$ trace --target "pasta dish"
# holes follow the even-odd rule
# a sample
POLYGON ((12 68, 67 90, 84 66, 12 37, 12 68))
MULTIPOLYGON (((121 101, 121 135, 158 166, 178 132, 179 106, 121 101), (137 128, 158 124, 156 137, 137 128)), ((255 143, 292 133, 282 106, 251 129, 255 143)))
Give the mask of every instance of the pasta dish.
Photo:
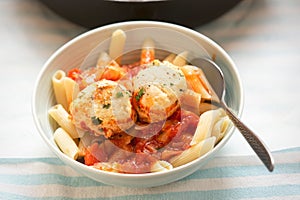
POLYGON ((74 68, 67 72, 59 70, 54 73, 52 79, 53 89, 57 103, 49 109, 49 115, 56 121, 59 126, 54 132, 54 140, 62 152, 71 158, 88 166, 98 169, 112 172, 136 174, 166 171, 185 164, 198 158, 210 151, 224 136, 231 122, 223 110, 210 103, 217 98, 214 92, 201 69, 188 63, 187 59, 188 51, 177 54, 170 53, 167 57, 161 60, 157 59, 155 55, 155 45, 153 40, 147 37, 141 46, 140 57, 135 63, 122 64, 122 58, 127 34, 121 30, 115 30, 112 35, 108 52, 101 52, 95 66, 87 69, 74 68))

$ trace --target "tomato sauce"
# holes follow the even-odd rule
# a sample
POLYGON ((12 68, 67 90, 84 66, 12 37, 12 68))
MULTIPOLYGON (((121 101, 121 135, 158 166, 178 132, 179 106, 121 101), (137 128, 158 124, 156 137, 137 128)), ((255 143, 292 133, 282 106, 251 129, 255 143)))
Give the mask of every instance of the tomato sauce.
MULTIPOLYGON (((190 143, 196 130, 199 119, 199 116, 189 111, 180 108, 175 112, 166 121, 149 124, 143 124, 136 121, 136 125, 126 132, 119 133, 101 143, 97 142, 91 143, 86 149, 84 160, 84 164, 91 166, 100 162, 115 163, 119 164, 116 171, 122 173, 149 173, 152 165, 157 161, 162 160, 168 161, 190 147, 190 143)), ((69 77, 75 80, 79 84, 81 91, 92 82, 101 80, 104 76, 106 79, 110 77, 114 81, 129 81, 138 74, 138 72, 146 67, 139 62, 128 65, 121 66, 122 72, 126 72, 121 76, 112 74, 113 69, 109 69, 109 76, 105 75, 105 71, 99 74, 97 67, 91 68, 82 72, 76 69, 69 72, 69 77)), ((83 122, 81 125, 83 130, 90 131, 83 122)))
POLYGON ((84 159, 85 159, 85 164, 92 165, 98 162, 107 162, 113 161, 119 164, 118 172, 125 173, 145 173, 150 172, 152 164, 158 160, 164 160, 168 161, 175 156, 179 155, 183 151, 190 147, 189 143, 190 143, 197 126, 199 119, 197 115, 191 112, 179 109, 171 116, 167 119, 162 128, 158 133, 149 138, 138 137, 134 137, 128 133, 117 134, 108 140, 115 146, 113 151, 109 153, 105 150, 105 145, 94 143, 88 148, 88 152, 84 159), (114 152, 119 151, 121 152, 114 152))

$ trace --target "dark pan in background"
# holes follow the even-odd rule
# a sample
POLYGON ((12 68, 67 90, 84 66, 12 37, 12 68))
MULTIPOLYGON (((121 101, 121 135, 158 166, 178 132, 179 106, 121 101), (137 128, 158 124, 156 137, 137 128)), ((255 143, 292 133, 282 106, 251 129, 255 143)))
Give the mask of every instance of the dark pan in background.
POLYGON ((240 2, 242 0, 39 0, 56 13, 72 22, 87 28, 94 28, 99 26, 116 22, 132 20, 155 20, 169 22, 186 26, 192 28, 194 28, 206 23, 220 16, 228 11, 240 2))

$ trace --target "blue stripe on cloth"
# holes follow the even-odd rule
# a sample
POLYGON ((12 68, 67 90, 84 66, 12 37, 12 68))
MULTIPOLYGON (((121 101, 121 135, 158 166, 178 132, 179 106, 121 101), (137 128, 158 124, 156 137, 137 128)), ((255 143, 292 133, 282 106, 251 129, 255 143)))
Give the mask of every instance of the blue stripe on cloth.
MULTIPOLYGON (((42 158, 38 157, 40 158, 1 158, 0 160, 0 164, 17 164, 24 163, 37 162, 41 162, 54 165, 61 165, 59 166, 65 165, 63 162, 56 157, 46 157, 42 158)), ((286 149, 280 150, 278 150, 271 153, 280 153, 295 152, 299 151, 300 154, 300 147, 295 147, 293 148, 286 149)))
POLYGON ((46 158, 1 158, 0 160, 0 164, 18 164, 27 163, 36 162, 40 162, 53 165, 58 165, 60 166, 65 165, 62 161, 55 157, 50 157, 46 158))
MULTIPOLYGON (((176 192, 160 194, 155 194, 147 195, 149 194, 135 196, 137 195, 127 196, 125 200, 133 199, 131 200, 140 199, 146 200, 161 199, 176 199, 180 200, 185 199, 190 200, 188 199, 209 200, 219 200, 217 199, 224 200, 232 200, 244 198, 259 198, 276 196, 277 197, 289 195, 300 195, 300 185, 285 185, 281 186, 271 186, 265 187, 245 188, 241 188, 222 190, 200 191, 176 192)), ((109 199, 120 200, 124 200, 124 197, 115 197, 109 199)))
MULTIPOLYGON (((54 168, 58 166, 58 173, 48 173, 45 171, 46 174, 28 174, 23 175, 19 173, 6 174, 4 173, 0 174, 0 183, 6 186, 0 190, 0 199, 23 199, 21 200, 41 199, 28 197, 35 194, 31 191, 46 184, 50 189, 52 184, 56 186, 52 188, 69 187, 65 194, 63 191, 58 192, 56 196, 44 197, 43 199, 49 200, 56 199, 72 199, 70 192, 75 191, 80 188, 87 188, 83 191, 90 191, 98 188, 93 195, 87 194, 87 197, 96 197, 94 198, 73 198, 81 200, 85 199, 89 200, 100 199, 108 199, 101 196, 114 196, 109 198, 118 200, 137 199, 212 199, 216 200, 221 199, 260 198, 276 196, 276 197, 296 195, 300 195, 300 186, 298 181, 292 179, 281 182, 276 182, 271 186, 266 187, 263 182, 259 187, 254 184, 246 184, 244 188, 239 188, 239 185, 231 184, 238 178, 247 177, 243 180, 255 180, 255 177, 261 178, 261 176, 268 178, 268 175, 272 180, 273 176, 280 175, 283 177, 293 177, 293 174, 299 176, 300 170, 300 163, 293 162, 281 163, 275 165, 275 171, 272 173, 267 172, 263 165, 253 165, 247 166, 247 163, 237 166, 222 166, 222 159, 217 162, 217 166, 210 167, 199 170, 189 176, 174 184, 174 188, 179 183, 179 190, 167 190, 172 184, 166 186, 164 191, 164 185, 160 190, 152 189, 140 189, 144 191, 138 193, 133 190, 127 188, 111 187, 101 183, 92 180, 86 177, 80 176, 68 176, 63 174, 69 167, 65 165, 57 158, 24 158, 20 159, 14 158, 3 158, 0 163, 6 167, 14 167, 30 166, 30 163, 39 163, 48 164, 50 168, 52 164, 54 168), (216 183, 220 189, 213 188, 202 191, 195 191, 195 188, 187 188, 183 185, 188 185, 198 181, 210 183, 214 179, 220 179, 216 183), (18 193, 18 190, 13 190, 14 187, 20 187, 29 191, 29 196, 18 195, 28 193, 18 193), (102 190, 103 192, 112 191, 111 195, 107 193, 103 195, 102 190), (115 196, 114 193, 120 191, 123 192, 115 196), (224 190, 222 184, 225 184, 224 190), (226 186, 227 181, 229 185, 226 186), (145 192, 146 194, 140 195, 145 192)), ((274 156, 281 153, 281 156, 295 156, 300 151, 300 147, 273 152, 274 156)), ((248 156, 236 157, 238 163, 239 158, 245 159, 248 156)), ((198 189, 201 190, 201 184, 198 189)))
POLYGON ((276 164, 275 166, 275 170, 271 173, 269 173, 263 165, 255 166, 237 166, 221 167, 223 166, 206 169, 201 169, 189 176, 182 180, 198 179, 209 178, 221 178, 236 177, 255 176, 268 175, 279 174, 288 173, 292 174, 295 173, 299 173, 300 165, 300 163, 289 163, 287 164, 276 164))
MULTIPOLYGON (((274 172, 270 173, 266 170, 264 166, 245 166, 215 167, 207 169, 201 169, 197 171, 191 175, 183 179, 183 181, 197 179, 222 178, 243 177, 252 176, 256 176, 281 174, 290 173, 288 174, 299 173, 300 163, 291 163, 287 164, 280 164, 276 165, 276 169, 274 172)), ((75 187, 103 186, 104 184, 83 176, 70 177, 59 174, 44 174, 33 174, 29 175, 15 174, 0 174, 0 183, 20 185, 31 185, 54 184, 58 184, 75 187)))
MULTIPOLYGON (((72 198, 60 196, 50 197, 45 197, 41 199, 46 200, 70 200, 74 199, 79 200, 104 200, 108 199, 113 200, 139 200, 168 199, 177 200, 188 199, 186 200, 194 199, 203 200, 226 200, 228 199, 233 200, 245 198, 249 199, 253 198, 281 197, 295 195, 300 195, 300 185, 281 185, 279 186, 258 187, 244 188, 239 188, 222 190, 200 191, 171 192, 167 193, 159 194, 153 194, 133 195, 114 197, 103 198, 99 197, 91 198, 72 198)), ((0 198, 8 200, 10 199, 31 200, 36 200, 41 198, 28 197, 28 196, 0 192, 0 198)))
POLYGON ((299 151, 300 154, 300 147, 292 147, 294 148, 290 148, 281 150, 274 151, 273 153, 282 153, 291 152, 295 152, 299 151))
POLYGON ((42 174, 22 175, 14 175, 8 174, 10 175, 0 175, 0 180, 1 183, 18 185, 34 185, 53 184, 57 184, 74 187, 79 187, 100 186, 104 186, 105 184, 98 182, 95 181, 87 177, 79 176, 75 177, 71 177, 58 174, 42 174))

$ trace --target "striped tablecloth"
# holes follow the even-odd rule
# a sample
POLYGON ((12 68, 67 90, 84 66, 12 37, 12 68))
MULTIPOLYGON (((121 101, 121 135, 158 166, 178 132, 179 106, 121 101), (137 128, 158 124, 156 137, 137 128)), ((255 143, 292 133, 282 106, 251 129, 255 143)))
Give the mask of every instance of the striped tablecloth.
POLYGON ((233 10, 209 24, 196 29, 212 38, 224 48, 234 60, 240 73, 245 92, 245 104, 242 119, 259 134, 272 150, 275 160, 275 169, 271 174, 267 171, 239 133, 234 133, 230 140, 220 152, 217 157, 210 161, 205 167, 180 181, 159 187, 141 189, 110 186, 96 182, 79 174, 64 164, 53 155, 42 140, 34 126, 31 114, 31 107, 30 103, 35 80, 43 64, 52 53, 63 44, 86 30, 63 19, 51 12, 36 0, 0 0, 0 61, 1 65, 0 80, 1 97, 0 112, 0 199, 25 199, 118 199, 122 200, 131 199, 194 199, 217 200, 231 199, 258 200, 300 200, 300 103, 300 81, 299 77, 300 71, 300 0, 245 0, 233 10))
POLYGON ((0 199, 20 199, 24 200, 31 199, 107 199, 133 200, 134 199, 187 199, 222 200, 227 199, 276 200, 300 199, 300 148, 293 148, 291 149, 275 152, 274 155, 276 166, 274 172, 270 173, 263 167, 256 157, 248 156, 217 157, 202 169, 187 177, 177 182, 162 186, 150 188, 133 188, 110 186, 94 181, 79 174, 56 158, 48 158, 0 159, 0 199))

